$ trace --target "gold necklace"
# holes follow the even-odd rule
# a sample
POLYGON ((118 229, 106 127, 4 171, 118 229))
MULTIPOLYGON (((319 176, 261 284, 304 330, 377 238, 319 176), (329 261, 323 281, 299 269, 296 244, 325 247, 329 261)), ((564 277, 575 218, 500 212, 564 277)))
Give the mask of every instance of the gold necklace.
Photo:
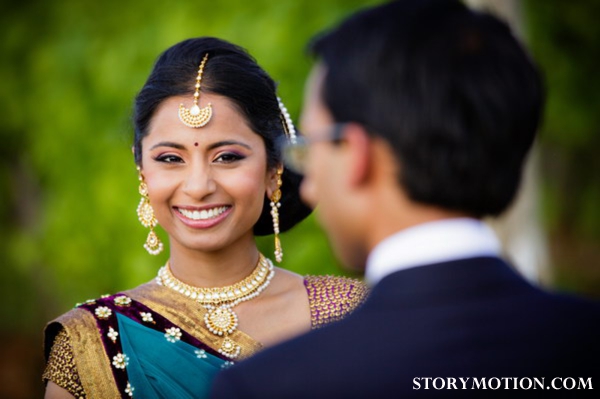
POLYGON ((237 358, 242 348, 227 336, 236 330, 238 323, 238 317, 232 308, 242 302, 255 298, 269 285, 274 273, 274 268, 272 262, 260 253, 258 264, 252 273, 241 281, 232 285, 221 287, 204 288, 191 286, 180 281, 172 273, 168 262, 159 271, 156 280, 159 285, 163 285, 197 301, 207 310, 204 320, 209 331, 224 338, 218 351, 229 358, 237 358))

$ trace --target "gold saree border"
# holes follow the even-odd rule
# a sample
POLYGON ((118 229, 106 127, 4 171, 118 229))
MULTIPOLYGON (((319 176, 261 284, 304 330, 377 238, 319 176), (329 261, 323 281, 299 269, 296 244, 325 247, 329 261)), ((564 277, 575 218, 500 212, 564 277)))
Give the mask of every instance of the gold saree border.
POLYGON ((110 360, 105 351, 95 318, 91 313, 84 309, 76 308, 57 318, 46 327, 46 352, 49 352, 48 341, 51 345, 62 326, 69 336, 75 364, 81 383, 88 399, 120 398, 121 394, 118 390, 113 374, 110 360))

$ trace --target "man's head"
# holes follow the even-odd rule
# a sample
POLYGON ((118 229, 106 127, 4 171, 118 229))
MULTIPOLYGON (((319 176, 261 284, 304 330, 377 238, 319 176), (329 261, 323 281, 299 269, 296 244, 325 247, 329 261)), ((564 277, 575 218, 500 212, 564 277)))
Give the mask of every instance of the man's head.
POLYGON ((523 162, 534 140, 542 109, 543 95, 542 83, 535 66, 505 24, 489 15, 472 11, 456 0, 401 0, 363 11, 349 18, 338 27, 315 40, 311 48, 319 61, 309 81, 302 124, 308 138, 325 134, 331 125, 342 123, 341 142, 319 143, 311 146, 307 177, 303 188, 305 197, 311 201, 320 203, 320 216, 332 239, 334 246, 345 262, 359 265, 374 244, 365 234, 367 225, 378 231, 396 222, 397 230, 426 221, 453 215, 480 217, 499 214, 507 208, 518 190, 523 162))

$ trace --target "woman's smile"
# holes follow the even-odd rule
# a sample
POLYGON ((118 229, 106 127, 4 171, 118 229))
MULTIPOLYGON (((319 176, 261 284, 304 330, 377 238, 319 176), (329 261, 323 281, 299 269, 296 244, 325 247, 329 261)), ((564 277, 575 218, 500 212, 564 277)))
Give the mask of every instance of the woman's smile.
POLYGON ((219 205, 215 206, 208 206, 200 208, 194 207, 173 207, 175 213, 184 224, 189 227, 203 229, 212 227, 220 223, 227 218, 233 208, 229 205, 219 205))

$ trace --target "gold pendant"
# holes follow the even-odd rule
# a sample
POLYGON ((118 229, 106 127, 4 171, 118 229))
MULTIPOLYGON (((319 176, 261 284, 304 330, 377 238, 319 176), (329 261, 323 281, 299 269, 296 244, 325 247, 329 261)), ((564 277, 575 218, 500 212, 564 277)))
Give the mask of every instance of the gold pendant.
POLYGON ((238 319, 236 314, 230 309, 223 307, 216 307, 206 313, 204 318, 207 328, 213 333, 220 336, 232 333, 236 328, 238 324, 238 319))
POLYGON ((240 355, 241 347, 234 342, 234 341, 227 337, 225 337, 218 352, 230 358, 236 358, 240 355))

